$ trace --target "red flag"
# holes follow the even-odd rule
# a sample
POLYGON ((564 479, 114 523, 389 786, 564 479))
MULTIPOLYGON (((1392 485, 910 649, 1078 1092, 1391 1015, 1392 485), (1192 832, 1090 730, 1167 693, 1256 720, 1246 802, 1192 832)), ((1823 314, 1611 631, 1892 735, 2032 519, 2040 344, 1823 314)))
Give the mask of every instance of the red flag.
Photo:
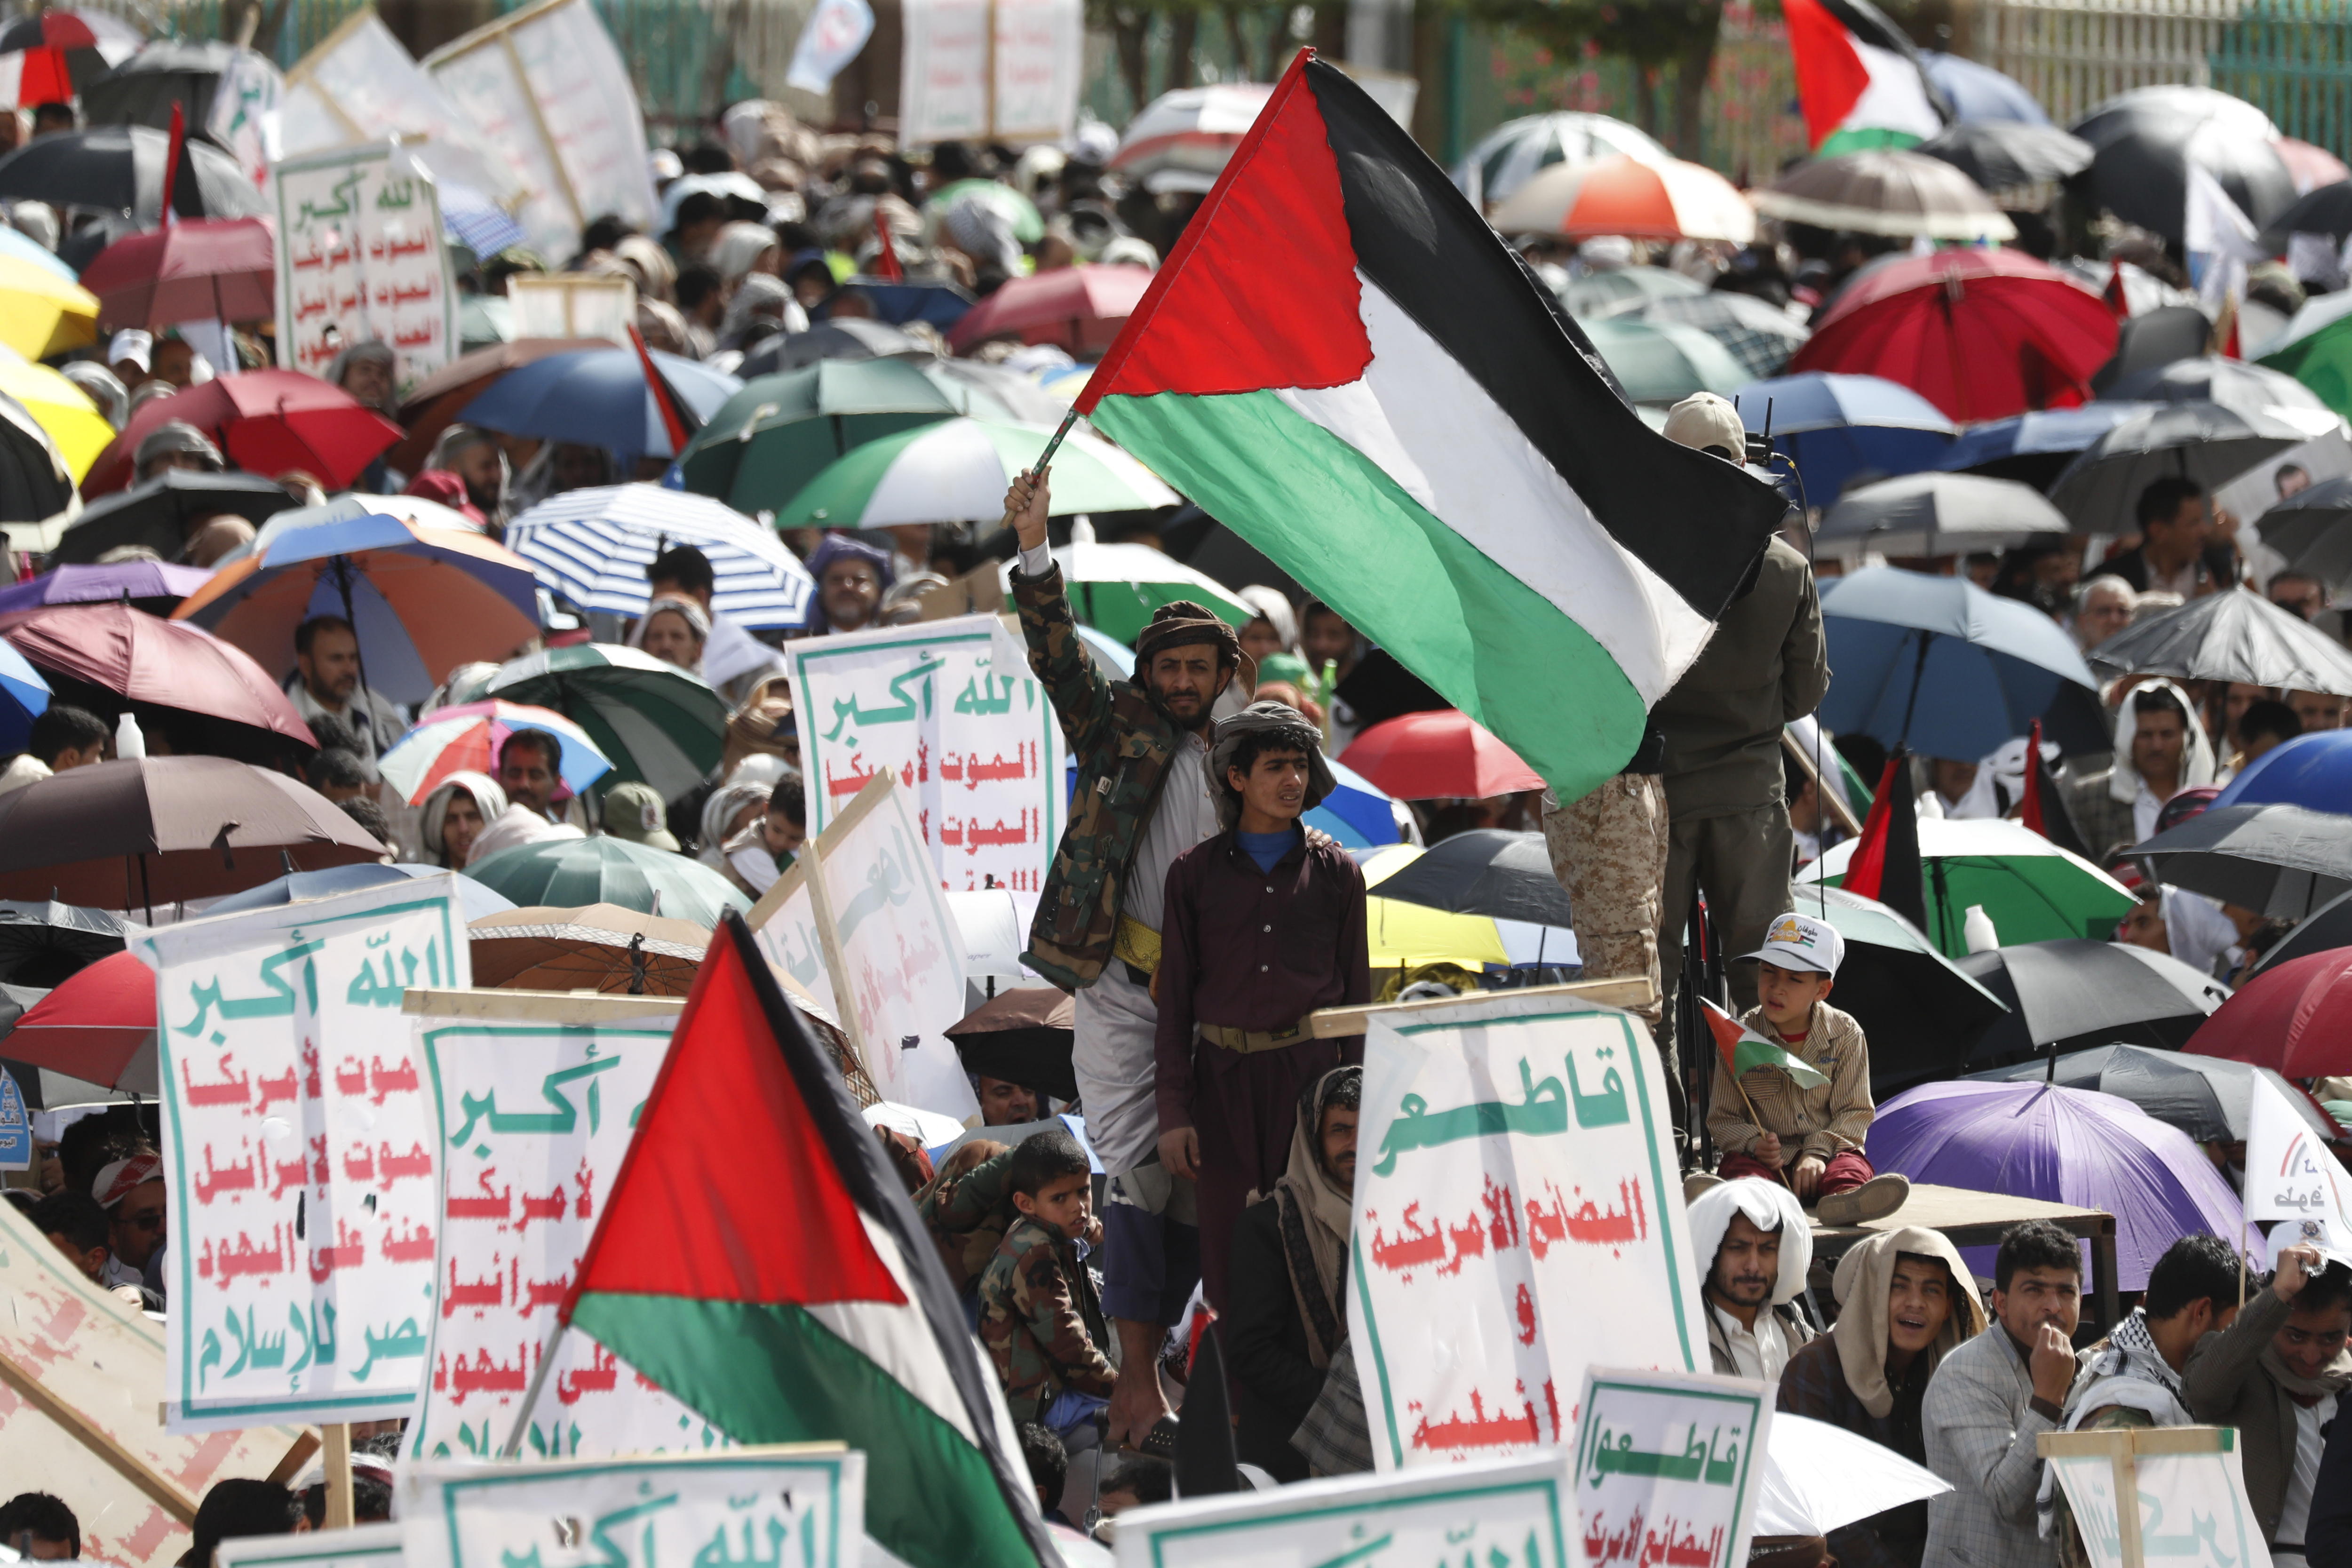
POLYGON ((2126 292, 2121 272, 2121 260, 2117 258, 2111 259, 2110 278, 2102 296, 2111 313, 2119 321, 2128 320, 2130 313, 2126 292))
POLYGON ((899 282, 904 280, 904 271, 895 247, 895 238, 884 212, 877 203, 875 211, 874 219, 879 247, 876 268, 876 275, 888 282, 899 282))
POLYGON ((2041 721, 2037 718, 2031 723, 2020 815, 2021 824, 2047 837, 2042 784, 2042 740, 2041 721))
POLYGON ((651 394, 669 439, 673 457, 683 454, 692 434, 693 427, 652 359, 647 346, 633 322, 628 328, 630 341, 638 356, 651 394))
POLYGON ((185 142, 184 110, 183 103, 176 100, 173 102, 162 195, 162 226, 169 227, 174 221, 173 206, 176 177, 185 142))
POLYGON ((1878 898, 1884 876, 1885 843, 1893 784, 1902 759, 1890 755, 1841 885, 1847 890, 1872 899, 1878 898))

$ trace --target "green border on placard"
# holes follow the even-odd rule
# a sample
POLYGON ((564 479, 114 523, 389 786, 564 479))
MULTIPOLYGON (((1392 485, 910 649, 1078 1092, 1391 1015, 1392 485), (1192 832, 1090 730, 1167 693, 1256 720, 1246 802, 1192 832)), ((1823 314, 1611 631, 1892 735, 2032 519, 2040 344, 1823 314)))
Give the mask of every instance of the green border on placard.
POLYGON ((499 1466, 478 1475, 439 1482, 443 1521, 447 1530, 452 1568, 467 1568, 458 1531, 456 1503, 459 1494, 562 1479, 584 1478, 617 1473, 654 1475, 683 1468, 822 1469, 828 1475, 827 1501, 832 1525, 823 1568, 837 1568, 844 1528, 863 1531, 863 1521, 845 1521, 840 1493, 845 1453, 762 1456, 740 1449, 722 1456, 650 1457, 595 1463, 499 1466))
MULTIPOLYGON (((1633 1378, 1593 1378, 1591 1390, 1597 1396, 1603 1388, 1667 1398, 1712 1400, 1745 1406, 1748 1413, 1750 1440, 1741 1447, 1736 1495, 1739 1500, 1732 1521, 1731 1540, 1735 1542, 1753 1527, 1752 1514, 1761 1488, 1750 1489, 1748 1476, 1758 1446, 1754 1438, 1766 1410, 1764 1394, 1746 1394, 1702 1387, 1658 1386, 1633 1378)), ((1586 1400, 1581 1414, 1571 1482, 1580 1495, 1585 1458, 1597 1422, 1596 1399, 1586 1400)))
POLYGON ((1563 1510, 1559 1486, 1555 1479, 1531 1479, 1525 1481, 1469 1487, 1457 1491, 1436 1489, 1415 1496, 1378 1500, 1369 1503, 1339 1499, 1282 1513, 1255 1513, 1236 1519, 1169 1527, 1150 1531, 1151 1562, 1155 1568, 1164 1568, 1165 1547, 1179 1541, 1328 1517, 1364 1517, 1383 1510, 1412 1508, 1433 1502, 1457 1502, 1536 1491, 1545 1494, 1550 1522, 1555 1563, 1571 1564, 1561 1526, 1563 1510))

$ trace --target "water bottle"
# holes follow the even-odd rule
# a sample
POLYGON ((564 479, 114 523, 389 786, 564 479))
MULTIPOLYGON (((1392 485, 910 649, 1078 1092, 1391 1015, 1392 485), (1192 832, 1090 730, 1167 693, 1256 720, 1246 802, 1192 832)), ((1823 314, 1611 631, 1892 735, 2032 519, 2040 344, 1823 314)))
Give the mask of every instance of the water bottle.
POLYGON ((120 717, 115 735, 116 756, 118 760, 143 759, 147 753, 142 731, 133 713, 126 710, 120 717))
POLYGON ((1968 907, 1964 919, 1964 940, 1968 952, 1972 954, 1993 950, 2000 945, 1995 924, 1981 904, 1973 904, 1968 907))

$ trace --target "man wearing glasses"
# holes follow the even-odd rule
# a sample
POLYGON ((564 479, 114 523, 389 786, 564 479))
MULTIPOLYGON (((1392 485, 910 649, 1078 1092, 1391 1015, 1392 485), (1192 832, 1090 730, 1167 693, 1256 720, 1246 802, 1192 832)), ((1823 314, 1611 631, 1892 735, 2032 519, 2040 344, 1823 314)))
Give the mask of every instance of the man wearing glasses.
POLYGON ((149 1151, 103 1166, 93 1182, 92 1194, 110 1215, 111 1253, 103 1282, 109 1288, 121 1285, 142 1286, 163 1294, 163 1270, 157 1265, 166 1239, 166 1196, 159 1156, 149 1151))

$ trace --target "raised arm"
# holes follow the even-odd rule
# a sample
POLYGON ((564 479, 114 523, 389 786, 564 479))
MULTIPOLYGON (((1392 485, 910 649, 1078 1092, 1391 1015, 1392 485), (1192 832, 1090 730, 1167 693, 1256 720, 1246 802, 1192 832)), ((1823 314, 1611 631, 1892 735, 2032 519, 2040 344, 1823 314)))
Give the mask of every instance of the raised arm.
POLYGON ((1045 688, 1073 752, 1083 760, 1108 744, 1111 726, 1110 684, 1087 654, 1078 636, 1059 569, 1046 553, 1046 521, 1050 500, 1047 473, 1017 476, 1007 492, 1003 522, 1013 529, 1022 552, 1012 575, 1013 595, 1034 675, 1045 688))

